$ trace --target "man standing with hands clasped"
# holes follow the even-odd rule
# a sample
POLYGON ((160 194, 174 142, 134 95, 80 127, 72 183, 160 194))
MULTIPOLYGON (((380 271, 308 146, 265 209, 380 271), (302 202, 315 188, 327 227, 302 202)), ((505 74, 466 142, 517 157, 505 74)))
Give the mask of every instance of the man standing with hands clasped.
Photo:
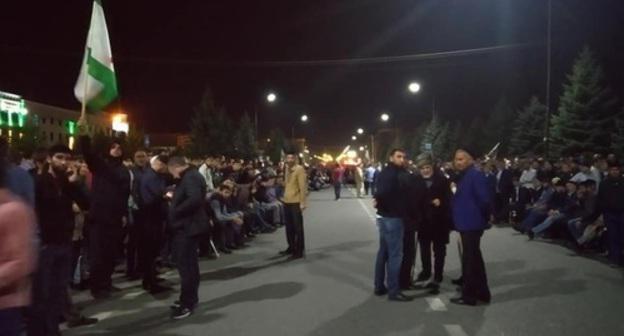
POLYGON ((281 255, 291 255, 289 259, 293 260, 303 258, 305 251, 305 247, 303 221, 303 212, 306 208, 307 186, 307 179, 304 167, 296 163, 298 158, 294 152, 288 152, 286 156, 285 179, 285 190, 282 200, 285 205, 284 210, 286 231, 288 246, 286 250, 280 252, 281 255))
POLYGON ((451 299, 451 303, 473 306, 480 302, 489 304, 491 296, 487 281, 486 271, 480 247, 481 238, 488 224, 489 212, 491 208, 492 196, 489 190, 486 176, 474 167, 474 155, 472 151, 463 148, 456 151, 454 159, 454 166, 458 173, 456 181, 456 191, 452 200, 452 215, 456 230, 460 233, 463 248, 462 259, 462 273, 463 283, 460 297, 451 299))
POLYGON ((390 160, 386 168, 382 170, 377 179, 377 188, 374 198, 375 205, 377 209, 377 224, 380 236, 380 244, 377 256, 375 270, 375 295, 382 296, 387 294, 390 301, 406 302, 412 299, 401 293, 399 280, 403 256, 404 220, 407 214, 407 199, 406 195, 409 190, 407 180, 407 172, 405 168, 405 151, 400 149, 392 149, 390 156, 390 160))

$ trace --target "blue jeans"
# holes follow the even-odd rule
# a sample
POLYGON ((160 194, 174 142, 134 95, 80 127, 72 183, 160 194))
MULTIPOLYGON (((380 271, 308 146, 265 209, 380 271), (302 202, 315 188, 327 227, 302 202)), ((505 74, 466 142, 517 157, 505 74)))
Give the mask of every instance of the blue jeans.
POLYGON ((583 235, 586 226, 582 224, 581 218, 576 218, 568 221, 567 224, 568 230, 574 239, 578 241, 583 235))
POLYGON ((622 249, 624 248, 624 213, 604 212, 603 217, 607 228, 607 232, 609 247, 609 257, 612 262, 619 265, 622 265, 624 261, 624 257, 622 253, 622 249))
POLYGON ((548 229, 554 224, 560 220, 564 219, 566 216, 563 214, 559 213, 551 216, 549 216, 540 224, 532 228, 533 233, 538 234, 540 234, 548 229))
POLYGON ((403 236, 404 232, 403 221, 401 218, 393 218, 384 217, 376 219, 380 235, 380 244, 377 256, 375 270, 375 290, 381 290, 386 288, 385 283, 387 272, 387 288, 390 296, 396 295, 400 293, 399 279, 403 255, 403 236))
POLYGON ((526 218, 522 221, 521 226, 525 231, 529 231, 530 230, 535 226, 540 223, 545 219, 546 219, 547 215, 544 210, 538 209, 531 209, 526 218))

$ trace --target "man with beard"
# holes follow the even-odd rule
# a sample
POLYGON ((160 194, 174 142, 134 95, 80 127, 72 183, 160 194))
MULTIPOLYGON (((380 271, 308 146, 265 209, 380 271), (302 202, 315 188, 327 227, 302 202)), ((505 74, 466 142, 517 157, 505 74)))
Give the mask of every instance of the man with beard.
POLYGON ((303 212, 307 206, 306 200, 307 198, 307 180, 305 168, 297 163, 297 157, 296 153, 291 151, 287 153, 286 157, 285 178, 285 190, 282 200, 285 205, 285 222, 288 247, 285 251, 279 253, 283 255, 290 255, 291 260, 303 258, 305 251, 304 231, 303 222, 303 212))
POLYGON ((72 175, 68 176, 68 161, 72 155, 70 149, 64 145, 54 145, 48 152, 48 169, 35 177, 36 213, 39 220, 41 244, 39 262, 39 267, 35 275, 33 302, 29 331, 29 336, 48 335, 59 335, 59 320, 66 303, 66 292, 70 280, 71 266, 72 236, 74 228, 74 221, 73 202, 77 203, 83 210, 87 209, 87 197, 77 182, 78 178, 77 171, 73 171, 72 175))
POLYGON ((418 239, 420 246, 422 270, 416 281, 428 281, 432 274, 432 249, 434 254, 433 281, 432 286, 434 290, 438 288, 443 279, 446 251, 446 246, 449 242, 449 238, 451 227, 450 203, 452 194, 449 181, 434 165, 430 157, 423 157, 418 162, 418 166, 420 173, 419 180, 425 185, 424 210, 423 219, 419 228, 418 235, 418 239))
POLYGON ((89 169, 93 176, 92 180, 89 235, 89 257, 91 274, 90 281, 91 293, 94 298, 104 298, 109 297, 113 288, 111 277, 113 273, 119 244, 121 240, 122 224, 122 218, 127 215, 128 199, 130 192, 130 176, 128 170, 123 166, 122 159, 123 152, 119 141, 113 141, 105 158, 101 157, 94 152, 91 146, 91 139, 87 136, 80 136, 79 142, 81 150, 89 169))
POLYGON ((140 263, 143 267, 143 280, 142 284, 143 288, 153 294, 164 291, 169 289, 169 288, 158 285, 157 280, 155 261, 158 255, 163 239, 164 225, 166 221, 167 211, 167 206, 165 198, 166 192, 166 180, 168 157, 165 155, 160 155, 153 158, 144 173, 140 182, 140 192, 142 203, 143 221, 141 224, 139 250, 139 257, 140 263))
POLYGON ((377 211, 377 224, 380 236, 380 244, 376 260, 375 273, 375 295, 382 296, 388 294, 389 301, 407 302, 412 300, 400 292, 400 276, 403 259, 404 221, 408 214, 406 193, 410 190, 404 176, 408 173, 405 169, 405 151, 400 149, 392 149, 390 156, 388 166, 380 172, 377 182, 377 188, 374 198, 377 211))
POLYGON ((486 176, 474 166, 474 152, 467 149, 458 149, 455 154, 454 161, 454 166, 458 173, 456 180, 456 191, 452 199, 452 217, 456 230, 460 233, 463 251, 462 256, 462 273, 463 285, 460 297, 451 299, 451 303, 473 306, 480 302, 489 303, 491 299, 490 291, 488 286, 486 272, 480 246, 481 237, 488 225, 489 213, 491 209, 492 196, 489 190, 486 176))

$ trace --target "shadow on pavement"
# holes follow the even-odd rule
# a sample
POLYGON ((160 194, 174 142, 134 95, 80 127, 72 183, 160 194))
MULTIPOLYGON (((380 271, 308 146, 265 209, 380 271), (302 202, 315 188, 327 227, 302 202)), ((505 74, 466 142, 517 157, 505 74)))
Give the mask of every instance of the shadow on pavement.
POLYGON ((180 335, 172 330, 168 333, 168 329, 178 328, 184 325, 206 325, 225 316, 224 314, 210 312, 240 303, 284 299, 295 296, 304 289, 304 284, 293 282, 279 282, 259 286, 232 293, 206 302, 201 302, 192 316, 182 321, 174 321, 170 319, 170 312, 168 308, 142 308, 138 313, 121 315, 102 321, 93 330, 85 329, 74 329, 73 333, 79 335, 107 335, 114 336, 143 334, 148 335, 180 335), (137 319, 137 315, 144 316, 137 319))

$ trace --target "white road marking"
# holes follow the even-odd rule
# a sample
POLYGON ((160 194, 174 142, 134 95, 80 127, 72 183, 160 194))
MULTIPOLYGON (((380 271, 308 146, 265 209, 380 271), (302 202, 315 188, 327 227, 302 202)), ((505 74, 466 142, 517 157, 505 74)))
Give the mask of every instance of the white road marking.
POLYGON ((428 304, 431 311, 448 311, 447 307, 441 299, 436 297, 437 298, 426 298, 426 300, 428 304))
POLYGON ((136 292, 132 292, 124 294, 121 298, 123 300, 131 300, 139 296, 145 292, 141 291, 134 291, 136 292))
POLYGON ((444 327, 447 332, 450 336, 468 336, 468 335, 460 325, 444 325, 444 327))
MULTIPOLYGON (((359 203, 365 211, 369 217, 373 222, 376 222, 376 217, 366 205, 363 201, 363 199, 361 198, 359 198, 357 199, 359 203)), ((355 198, 356 195, 352 188, 348 188, 348 189, 355 198)))

